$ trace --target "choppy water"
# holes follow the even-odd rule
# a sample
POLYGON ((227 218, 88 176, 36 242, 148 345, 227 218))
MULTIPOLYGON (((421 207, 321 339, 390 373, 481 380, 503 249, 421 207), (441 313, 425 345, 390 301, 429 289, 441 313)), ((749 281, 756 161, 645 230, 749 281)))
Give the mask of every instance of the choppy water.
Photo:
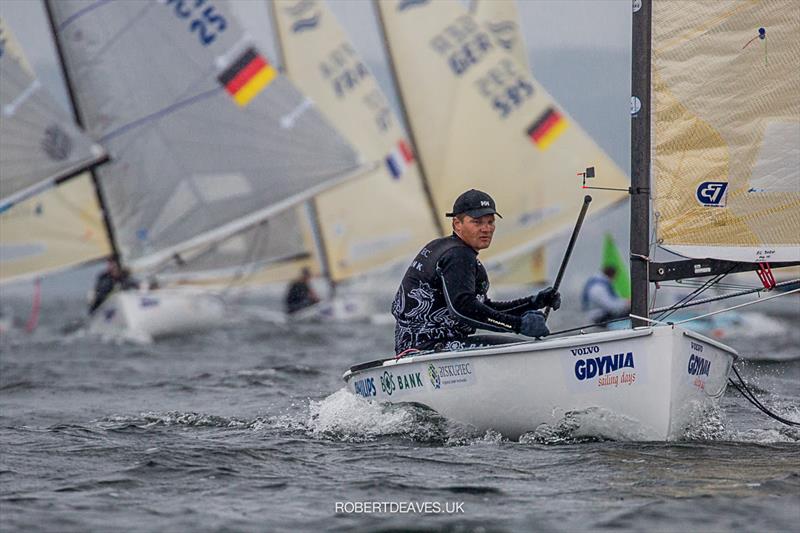
MULTIPOLYGON (((100 531, 112 529, 183 531, 366 530, 550 531, 599 529, 795 531, 800 520, 800 429, 785 427, 757 412, 732 389, 724 396, 720 412, 681 443, 635 443, 573 437, 603 425, 598 419, 567 420, 559 427, 510 442, 495 434, 473 435, 420 407, 372 405, 343 391, 341 373, 351 364, 390 352, 392 326, 332 325, 282 326, 242 321, 203 335, 144 346, 106 344, 77 333, 63 336, 64 316, 46 308, 41 328, 32 336, 16 335, 0 340, 0 526, 1 530, 100 531), (451 512, 413 513, 410 505, 425 506, 451 512), (348 512, 367 502, 374 503, 370 513, 348 512)), ((741 364, 742 373, 767 405, 785 416, 800 420, 800 332, 786 323, 783 334, 760 336, 747 332, 724 339, 743 354, 782 360, 741 364)))

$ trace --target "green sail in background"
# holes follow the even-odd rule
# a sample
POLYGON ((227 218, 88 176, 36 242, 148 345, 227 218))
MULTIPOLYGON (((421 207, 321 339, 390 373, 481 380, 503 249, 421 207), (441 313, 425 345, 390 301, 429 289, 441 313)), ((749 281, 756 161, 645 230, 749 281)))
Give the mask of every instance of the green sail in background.
POLYGON ((617 295, 622 298, 630 299, 631 295, 631 285, 630 276, 626 262, 623 261, 618 248, 611 234, 607 232, 604 238, 602 268, 610 266, 615 268, 616 274, 612 284, 617 295))

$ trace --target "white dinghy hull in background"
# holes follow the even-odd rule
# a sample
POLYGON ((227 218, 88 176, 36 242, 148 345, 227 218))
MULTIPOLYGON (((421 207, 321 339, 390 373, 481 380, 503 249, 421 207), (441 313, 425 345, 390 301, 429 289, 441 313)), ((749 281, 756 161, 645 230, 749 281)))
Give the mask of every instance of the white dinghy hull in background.
POLYGON ((130 290, 112 293, 92 315, 89 325, 89 332, 106 338, 121 339, 147 343, 159 338, 184 334, 198 331, 214 326, 218 326, 225 316, 225 304, 219 297, 208 293, 183 289, 159 289, 155 291, 130 290))
POLYGON ((320 302, 289 315, 289 320, 293 322, 349 322, 368 321, 370 317, 369 307, 364 298, 353 296, 338 296, 332 299, 324 300, 320 302))
POLYGON ((622 331, 613 331, 455 352, 440 352, 354 366, 344 376, 348 390, 363 397, 389 403, 410 402, 424 405, 453 421, 471 426, 478 431, 495 430, 512 440, 543 425, 556 426, 571 413, 587 411, 598 418, 591 423, 601 436, 631 440, 676 440, 684 436, 686 429, 724 393, 730 368, 737 355, 731 348, 693 332, 676 327, 666 326, 622 331), (604 428, 606 423, 615 427, 604 428))

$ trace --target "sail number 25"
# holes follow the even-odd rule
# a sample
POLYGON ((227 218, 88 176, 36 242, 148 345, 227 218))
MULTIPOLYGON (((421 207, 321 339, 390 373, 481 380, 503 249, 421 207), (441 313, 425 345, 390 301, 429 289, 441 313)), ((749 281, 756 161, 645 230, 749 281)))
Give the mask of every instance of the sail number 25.
POLYGON ((190 19, 189 27, 189 31, 193 33, 197 33, 200 41, 203 46, 207 46, 213 42, 220 33, 224 32, 227 27, 227 22, 223 16, 217 12, 215 7, 207 0, 161 0, 165 5, 174 7, 174 14, 181 19, 190 19))

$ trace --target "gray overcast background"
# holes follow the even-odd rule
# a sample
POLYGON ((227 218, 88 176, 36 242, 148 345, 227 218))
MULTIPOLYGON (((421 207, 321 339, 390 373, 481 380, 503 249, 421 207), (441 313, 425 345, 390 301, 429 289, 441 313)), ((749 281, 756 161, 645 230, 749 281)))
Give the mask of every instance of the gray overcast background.
MULTIPOLYGON (((629 172, 630 128, 631 0, 517 0, 522 31, 534 75, 625 172, 629 172)), ((0 13, 17 37, 41 80, 66 107, 67 101, 60 72, 56 64, 53 43, 41 0, 0 0, 0 13)), ((329 5, 391 100, 396 101, 371 0, 328 0, 329 5)), ((576 260, 570 270, 576 284, 599 265, 601 239, 604 231, 611 230, 622 250, 628 247, 628 216, 626 203, 597 218, 596 223, 584 227, 576 260)), ((267 0, 231 0, 234 12, 271 59, 277 62, 267 0)), ((556 272, 565 244, 566 236, 552 244, 548 251, 550 273, 556 272)), ((91 282, 77 284, 88 288, 91 282)))

